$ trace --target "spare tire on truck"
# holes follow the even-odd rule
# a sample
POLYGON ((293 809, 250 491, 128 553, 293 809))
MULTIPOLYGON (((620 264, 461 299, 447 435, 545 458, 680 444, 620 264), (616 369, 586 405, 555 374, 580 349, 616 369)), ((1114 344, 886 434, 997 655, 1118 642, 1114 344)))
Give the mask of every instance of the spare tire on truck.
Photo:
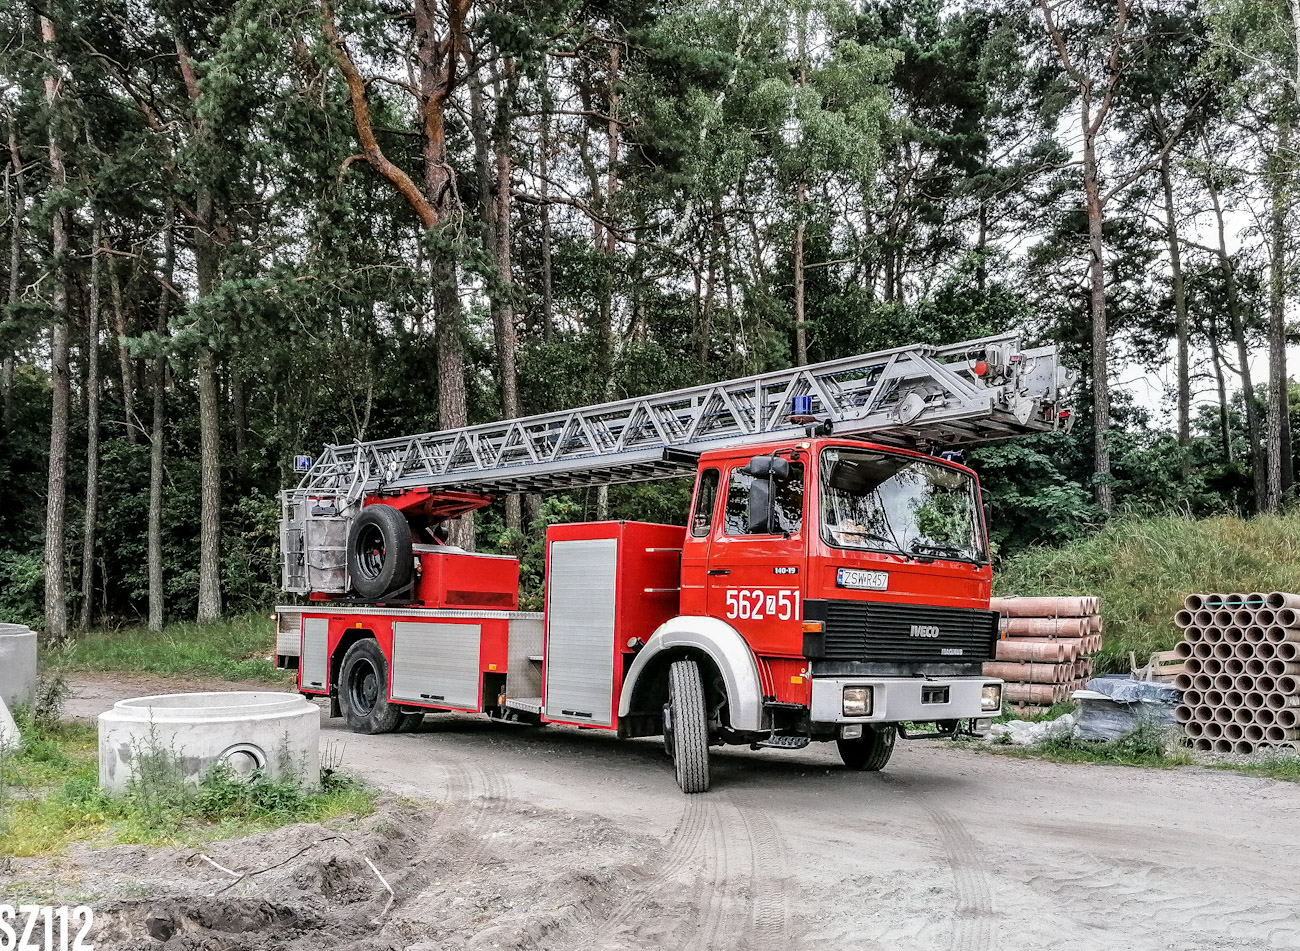
POLYGON ((353 588, 360 597, 367 599, 380 599, 409 585, 413 571, 413 554, 411 529, 404 515, 393 507, 382 504, 364 506, 349 527, 347 547, 347 567, 353 588))

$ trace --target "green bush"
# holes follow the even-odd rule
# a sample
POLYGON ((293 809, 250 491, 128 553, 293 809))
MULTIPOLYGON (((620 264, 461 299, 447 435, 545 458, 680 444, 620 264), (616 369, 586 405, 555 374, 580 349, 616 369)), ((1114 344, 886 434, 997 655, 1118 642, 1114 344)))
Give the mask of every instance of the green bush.
POLYGON ((997 595, 1099 595, 1105 627, 1099 672, 1127 672, 1129 651, 1135 652, 1142 663, 1152 651, 1171 649, 1182 636, 1171 620, 1189 592, 1300 591, 1300 512, 1279 516, 1261 516, 1247 520, 1228 516, 1204 519, 1176 516, 1114 519, 1101 530, 1055 548, 1033 547, 1005 561, 995 573, 994 590, 997 595))
POLYGON ((36 855, 54 853, 70 842, 84 840, 100 843, 195 843, 300 822, 321 821, 347 814, 366 814, 373 810, 373 796, 355 780, 329 768, 322 771, 319 788, 310 789, 291 779, 272 780, 260 772, 242 778, 224 765, 210 770, 198 784, 184 782, 176 754, 148 742, 137 752, 134 779, 122 796, 107 795, 98 784, 95 728, 87 725, 28 723, 22 725, 26 745, 20 750, 0 753, 0 855, 36 855))

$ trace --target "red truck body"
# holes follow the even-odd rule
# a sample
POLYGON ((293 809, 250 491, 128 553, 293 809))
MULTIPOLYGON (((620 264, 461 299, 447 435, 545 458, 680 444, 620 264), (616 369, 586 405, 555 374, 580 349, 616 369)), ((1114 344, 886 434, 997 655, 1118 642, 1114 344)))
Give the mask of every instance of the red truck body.
MULTIPOLYGON (((992 656, 996 628, 988 608, 991 580, 977 480, 971 469, 923 454, 835 438, 804 438, 702 453, 687 526, 614 521, 551 525, 547 531, 544 611, 518 611, 519 564, 514 558, 470 553, 439 544, 412 545, 416 567, 406 600, 367 604, 339 600, 280 610, 298 629, 298 687, 306 695, 327 696, 356 729, 376 733, 373 709, 389 710, 382 729, 439 709, 612 731, 622 736, 670 734, 670 668, 681 659, 698 665, 711 712, 710 741, 797 747, 811 739, 841 739, 928 718, 954 731, 957 720, 992 715, 998 682, 984 679, 979 665, 992 656), (929 516, 972 520, 961 557, 939 546, 906 550, 897 534, 830 515, 836 495, 875 512, 874 496, 842 488, 854 484, 833 467, 848 464, 889 473, 921 471, 906 505, 893 501, 893 519, 919 522, 934 483, 964 508, 929 516), (771 522, 754 524, 753 506, 741 505, 774 465, 783 480, 769 478, 771 522), (345 663, 362 641, 372 641, 382 658, 345 663), (865 713, 846 698, 868 690, 865 713), (353 715, 370 702, 370 719, 353 715)), ((444 503, 423 489, 415 500, 389 495, 365 500, 424 513, 444 503)), ((461 512, 470 506, 463 493, 445 501, 461 512)))

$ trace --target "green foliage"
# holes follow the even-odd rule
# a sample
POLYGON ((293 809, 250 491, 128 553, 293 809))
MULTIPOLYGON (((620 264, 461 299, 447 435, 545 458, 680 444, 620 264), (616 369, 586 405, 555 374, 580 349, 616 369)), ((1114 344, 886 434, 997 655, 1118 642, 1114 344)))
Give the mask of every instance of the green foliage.
POLYGON ((0 551, 0 621, 39 626, 44 613, 44 566, 42 557, 38 554, 7 551, 0 551))
POLYGON ((1027 750, 1017 750, 1025 755, 1038 756, 1060 762, 1082 762, 1166 768, 1191 764, 1191 754, 1182 746, 1171 732, 1153 724, 1147 723, 1112 741, 1086 741, 1073 736, 1049 737, 1027 750))
MULTIPOLYGON (((794 234, 801 229, 809 359, 814 361, 916 342, 946 343, 1014 328, 1059 342, 1080 368, 1090 358, 1074 145, 1059 134, 1078 103, 1030 6, 936 0, 669 2, 473 4, 466 59, 446 109, 446 168, 454 173, 451 223, 426 231, 384 177, 361 161, 352 108, 315 6, 271 0, 189 5, 144 2, 129 18, 111 4, 44 4, 59 38, 47 49, 24 4, 0 7, 7 120, 24 172, 24 209, 8 187, 3 218, 24 225, 13 281, 18 295, 0 309, 0 356, 15 356, 12 426, 0 426, 0 620, 41 623, 50 412, 48 345, 53 288, 68 277, 73 376, 66 538, 73 614, 77 613, 85 477, 85 374, 92 351, 101 365, 101 474, 93 607, 103 626, 135 625, 145 614, 153 360, 166 370, 161 544, 167 621, 196 615, 201 475, 196 376, 200 349, 214 350, 220 386, 221 584, 228 613, 265 612, 277 595, 276 492, 292 481, 288 459, 333 444, 439 429, 439 302, 430 264, 447 262, 462 310, 449 334, 464 350, 467 417, 472 424, 502 416, 496 317, 508 303, 517 335, 520 412, 531 414, 788 366, 794 361, 794 234), (494 149, 510 169, 513 284, 496 256, 494 149), (105 225, 99 340, 88 339, 91 215, 105 225), (63 262, 48 255, 53 210, 68 210, 73 253, 63 262), (66 187, 50 179, 49 132, 61 134, 70 174, 66 187), (180 207, 175 273, 161 273, 171 207, 180 207), (44 98, 44 79, 53 67, 66 79, 53 109, 44 98), (184 43, 198 89, 186 88, 177 43, 184 43), (212 204, 211 222, 196 228, 200 197, 212 204)), ((1193 121, 1171 156, 1179 216, 1190 231, 1214 171, 1231 219, 1263 222, 1252 182, 1289 182, 1277 131, 1289 117, 1294 25, 1274 0, 1219 0, 1135 8, 1101 172, 1113 184, 1164 135, 1152 118, 1193 121)), ((1162 420, 1116 394, 1111 433, 1114 494, 1129 512, 1207 516, 1249 511, 1256 501, 1235 379, 1229 372, 1226 438, 1208 408, 1182 447, 1162 420)), ((1028 547, 1069 545, 1096 530, 1086 373, 1073 432, 983 447, 968 454, 987 491, 995 556, 1006 561, 1028 547)), ((1168 366, 1172 311, 1154 175, 1108 197, 1106 278, 1116 365, 1168 366)), ((338 25, 365 72, 373 128, 386 157, 423 183, 422 121, 406 86, 417 72, 409 11, 364 0, 339 0, 338 25)), ((254 644, 217 627, 207 650, 186 629, 176 665, 165 662, 168 642, 131 632, 83 638, 77 663, 145 670, 196 662, 206 675, 267 676, 254 644)), ((500 503, 478 517, 480 547, 522 556, 525 601, 538 603, 544 525, 596 515, 594 491, 550 497, 526 533, 507 532, 500 503)), ((1236 361, 1226 322, 1226 269, 1208 251, 1184 248, 1194 362, 1213 341, 1236 361)), ((1233 263, 1250 346, 1257 349, 1270 304, 1263 228, 1245 231, 1233 263)), ((680 481, 612 489, 609 517, 681 522, 690 486, 680 481)), ((1086 4, 1061 9, 1080 55, 1103 58, 1111 8, 1086 4)))
POLYGON ((1142 663, 1151 652, 1172 649, 1181 636, 1171 621, 1186 594, 1201 592, 1300 590, 1300 512, 1281 516, 1259 516, 1249 520, 1226 516, 1197 520, 1189 517, 1117 518, 1095 533, 1074 540, 1059 548, 1031 547, 1004 561, 995 573, 994 588, 997 595, 1099 595, 1105 630, 1097 668, 1102 672, 1127 672, 1131 650, 1142 663))
POLYGON ((81 635, 57 654, 47 658, 50 664, 65 672, 98 671, 138 672, 159 675, 285 683, 289 678, 286 672, 276 670, 271 659, 275 641, 274 622, 265 614, 245 614, 205 625, 189 622, 172 624, 160 632, 152 632, 142 627, 113 631, 96 631, 81 635))
POLYGON ((77 724, 25 724, 23 750, 0 756, 0 854, 26 856, 57 854, 70 843, 84 840, 94 844, 134 843, 195 845, 216 839, 228 838, 299 822, 318 822, 349 814, 367 814, 374 809, 374 797, 358 781, 335 771, 324 772, 319 789, 308 789, 291 780, 272 780, 259 772, 242 779, 225 766, 212 769, 197 785, 181 782, 179 764, 172 753, 155 746, 139 751, 135 778, 124 795, 114 798, 99 788, 97 776, 96 733, 93 726, 77 724))

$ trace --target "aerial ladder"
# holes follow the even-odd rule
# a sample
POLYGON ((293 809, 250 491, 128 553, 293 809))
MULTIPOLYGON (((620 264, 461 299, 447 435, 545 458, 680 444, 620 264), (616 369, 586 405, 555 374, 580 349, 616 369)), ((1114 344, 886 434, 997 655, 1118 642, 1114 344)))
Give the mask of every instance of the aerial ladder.
POLYGON ((282 493, 281 549, 283 586, 286 591, 343 593, 348 589, 344 554, 349 524, 365 500, 418 489, 438 492, 435 516, 454 517, 501 493, 550 491, 678 477, 690 473, 704 450, 759 443, 800 431, 867 438, 880 445, 937 451, 1008 437, 1068 429, 1073 421, 1067 400, 1078 373, 1062 364, 1056 346, 1023 347, 1021 332, 1010 332, 947 345, 914 344, 815 364, 573 409, 416 435, 328 446, 318 458, 297 457, 295 464, 304 474, 299 486, 282 493))

